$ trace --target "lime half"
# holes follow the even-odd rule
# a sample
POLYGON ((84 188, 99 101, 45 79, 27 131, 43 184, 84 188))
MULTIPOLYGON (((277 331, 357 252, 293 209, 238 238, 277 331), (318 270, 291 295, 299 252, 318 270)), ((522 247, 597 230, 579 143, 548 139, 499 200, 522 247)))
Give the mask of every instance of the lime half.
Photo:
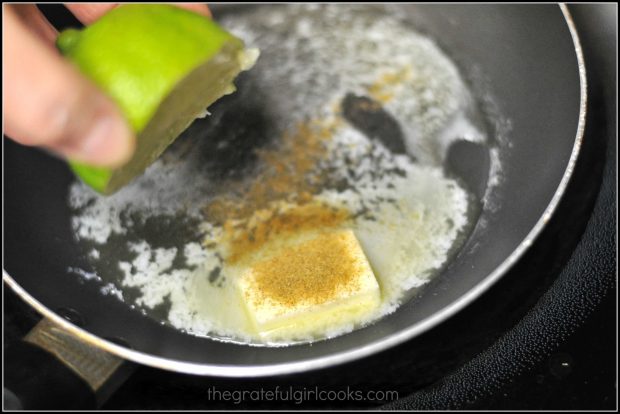
POLYGON ((233 79, 242 71, 250 68, 258 56, 258 51, 245 48, 243 42, 206 17, 177 7, 166 5, 140 5, 134 4, 117 7, 83 30, 67 29, 58 36, 57 45, 60 51, 116 102, 126 117, 137 137, 136 150, 131 160, 123 166, 115 169, 95 167, 72 161, 68 162, 76 174, 86 183, 99 192, 106 194, 113 193, 139 175, 198 117, 205 112, 206 108, 222 96, 234 91, 233 79))

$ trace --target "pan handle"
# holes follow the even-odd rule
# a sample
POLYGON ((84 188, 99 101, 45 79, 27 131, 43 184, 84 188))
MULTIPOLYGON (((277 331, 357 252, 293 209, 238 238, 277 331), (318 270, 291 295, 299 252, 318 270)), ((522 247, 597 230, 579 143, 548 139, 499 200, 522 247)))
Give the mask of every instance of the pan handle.
POLYGON ((49 320, 44 318, 19 342, 5 349, 4 354, 4 399, 5 409, 81 409, 96 408, 106 400, 125 380, 133 370, 132 364, 82 341, 49 320))

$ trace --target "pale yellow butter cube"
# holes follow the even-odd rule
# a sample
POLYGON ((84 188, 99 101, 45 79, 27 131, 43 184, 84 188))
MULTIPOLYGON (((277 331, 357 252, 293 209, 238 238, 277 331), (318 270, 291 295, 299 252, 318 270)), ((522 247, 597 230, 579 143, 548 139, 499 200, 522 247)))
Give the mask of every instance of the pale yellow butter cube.
POLYGON ((276 336, 296 337, 301 338, 329 332, 331 328, 359 323, 380 305, 381 299, 380 288, 369 263, 352 230, 340 230, 321 234, 308 240, 283 246, 264 259, 255 262, 239 275, 238 287, 249 317, 260 335, 266 338, 276 336))

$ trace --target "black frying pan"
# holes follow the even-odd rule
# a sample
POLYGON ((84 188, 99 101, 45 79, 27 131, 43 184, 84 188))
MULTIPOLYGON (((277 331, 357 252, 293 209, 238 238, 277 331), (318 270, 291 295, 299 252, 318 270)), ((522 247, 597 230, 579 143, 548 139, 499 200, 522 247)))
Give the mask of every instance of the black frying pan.
MULTIPOLYGON (((396 312, 369 326, 338 338, 284 348, 252 347, 219 342, 182 333, 147 317, 109 296, 100 295, 97 283, 83 283, 67 270, 82 254, 71 231, 66 189, 74 179, 64 163, 36 150, 5 141, 5 282, 63 332, 70 332, 89 345, 128 360, 173 371, 222 376, 262 376, 305 371, 335 365, 372 354, 414 337, 451 316, 472 301, 503 275, 531 244, 553 212, 569 179, 578 153, 584 125, 586 98, 585 71, 576 31, 565 8, 552 5, 408 5, 399 7, 402 14, 416 29, 431 36, 458 65, 476 92, 493 98, 494 114, 488 113, 490 133, 507 133, 511 145, 499 146, 504 164, 504 179, 492 197, 498 208, 483 206, 480 218, 488 224, 476 227, 457 255, 436 279, 396 312)), ((476 162, 471 161, 460 168, 464 180, 484 186, 488 174, 481 174, 476 162)), ((214 8, 214 14, 244 12, 239 5, 231 8, 214 8)), ((468 158, 466 151, 455 148, 455 159, 468 158)), ((245 122, 242 115, 236 121, 245 122)))

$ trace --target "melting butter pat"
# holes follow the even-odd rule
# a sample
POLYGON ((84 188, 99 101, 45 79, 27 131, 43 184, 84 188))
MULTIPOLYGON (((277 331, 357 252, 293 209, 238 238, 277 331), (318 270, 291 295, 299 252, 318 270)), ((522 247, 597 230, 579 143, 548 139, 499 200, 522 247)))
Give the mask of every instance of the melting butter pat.
POLYGON ((367 318, 381 303, 380 288, 369 263, 352 230, 339 230, 326 233, 322 233, 301 242, 287 244, 264 258, 256 261, 245 269, 237 280, 237 285, 248 315, 257 331, 263 338, 282 337, 308 338, 333 334, 333 327, 342 327, 343 323, 351 327, 367 318))

